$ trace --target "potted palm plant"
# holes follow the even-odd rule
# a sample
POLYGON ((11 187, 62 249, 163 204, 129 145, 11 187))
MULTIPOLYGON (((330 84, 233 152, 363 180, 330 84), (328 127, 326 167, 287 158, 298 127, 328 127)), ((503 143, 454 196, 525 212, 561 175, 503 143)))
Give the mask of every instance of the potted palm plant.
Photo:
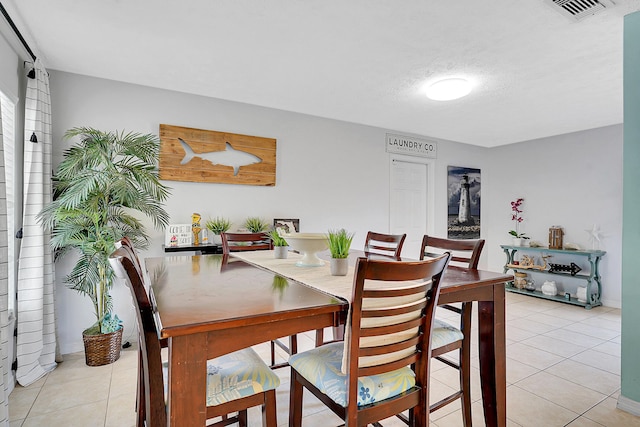
POLYGON ((212 232, 213 236, 212 241, 216 244, 221 244, 222 242, 220 235, 230 229, 232 223, 227 219, 223 217, 217 217, 206 221, 205 225, 208 230, 212 232))
POLYGON ((343 229, 339 230, 329 230, 327 237, 329 249, 331 254, 330 267, 331 275, 338 276, 343 276, 347 274, 348 268, 348 258, 350 247, 355 233, 350 233, 343 229))
POLYGON ((133 133, 104 132, 95 129, 81 127, 66 131, 65 138, 79 137, 81 141, 64 152, 64 157, 53 177, 54 187, 54 201, 37 215, 39 223, 52 234, 51 247, 57 260, 69 252, 79 256, 70 273, 63 279, 68 287, 90 298, 97 321, 83 332, 86 361, 89 366, 98 366, 114 362, 119 356, 122 333, 122 326, 116 315, 112 315, 112 301, 109 292, 113 284, 114 275, 108 260, 109 256, 115 249, 115 243, 126 235, 136 247, 145 248, 148 244, 148 236, 143 225, 133 213, 140 213, 150 218, 157 229, 165 228, 169 218, 161 203, 169 196, 169 189, 159 181, 157 166, 159 142, 156 136, 133 133))
POLYGON ((288 254, 288 244, 285 238, 280 235, 277 229, 272 229, 268 234, 272 241, 274 248, 274 257, 277 259, 286 259, 288 254))

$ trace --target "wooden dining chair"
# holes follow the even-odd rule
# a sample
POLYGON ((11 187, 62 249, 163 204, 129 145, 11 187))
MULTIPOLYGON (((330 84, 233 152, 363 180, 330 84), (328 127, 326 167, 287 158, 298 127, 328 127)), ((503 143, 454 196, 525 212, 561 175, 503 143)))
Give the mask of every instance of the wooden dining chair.
MULTIPOLYGON (((443 321, 436 319, 434 323, 433 336, 432 356, 451 367, 459 370, 459 389, 454 393, 431 405, 429 410, 433 412, 461 398, 464 427, 470 427, 472 423, 470 379, 471 371, 470 360, 472 309, 472 302, 465 302, 459 307, 451 305, 444 305, 440 307, 460 314, 460 327, 456 328, 443 321), (458 362, 452 361, 441 356, 454 350, 459 350, 458 362)), ((484 239, 466 240, 458 240, 441 238, 425 235, 422 241, 420 259, 439 256, 445 251, 451 253, 450 265, 473 269, 477 269, 480 256, 485 242, 484 239)))
POLYGON ((355 269, 352 303, 344 342, 330 343, 290 357, 291 377, 289 427, 301 426, 303 393, 305 387, 350 426, 364 426, 392 416, 408 409, 410 420, 420 426, 428 426, 429 408, 429 373, 432 324, 439 294, 440 279, 450 256, 444 253, 441 257, 424 261, 398 262, 358 258, 355 269))
POLYGON ((403 244, 406 238, 406 234, 398 235, 386 234, 369 231, 366 236, 364 248, 365 253, 377 254, 391 256, 396 258, 400 257, 403 244))
MULTIPOLYGON (((202 373, 207 376, 207 419, 221 416, 222 420, 210 425, 220 427, 237 421, 243 426, 247 426, 247 408, 262 405, 263 427, 277 427, 275 388, 280 384, 279 377, 268 368, 253 349, 248 348, 207 361, 207 371, 202 373), (228 414, 238 412, 237 416, 228 418, 228 414)), ((143 385, 142 396, 144 401, 138 408, 137 426, 167 426, 167 415, 164 382, 167 377, 168 367, 162 362, 160 341, 158 337, 153 308, 146 290, 144 276, 138 272, 135 253, 127 246, 120 244, 118 249, 110 256, 110 262, 117 277, 122 278, 130 288, 136 308, 136 317, 139 334, 139 349, 142 361, 141 381, 143 385)))
MULTIPOLYGON (((273 250, 273 245, 271 239, 266 233, 221 233, 223 254, 229 254, 230 252, 254 250, 273 250)), ((278 368, 288 366, 288 363, 275 363, 275 347, 278 346, 289 355, 297 353, 297 336, 289 336, 289 344, 287 345, 278 340, 272 340, 270 343, 271 349, 271 368, 278 368)))
POLYGON ((223 254, 228 254, 229 252, 263 250, 269 250, 273 249, 273 245, 271 239, 266 233, 258 232, 260 233, 221 233, 222 245, 223 254))

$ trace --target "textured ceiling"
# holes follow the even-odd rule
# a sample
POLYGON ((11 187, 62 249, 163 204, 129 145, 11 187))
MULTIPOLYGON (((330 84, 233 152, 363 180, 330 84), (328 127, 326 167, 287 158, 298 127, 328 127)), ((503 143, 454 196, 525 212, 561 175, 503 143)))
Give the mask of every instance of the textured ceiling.
POLYGON ((624 15, 640 9, 640 0, 615 0, 616 6, 580 22, 573 22, 541 0, 467 0, 445 1, 411 0, 352 0, 348 1, 250 0, 3 0, 5 5, 47 68, 253 104, 489 147, 614 124, 622 123, 622 36, 624 15), (447 76, 465 77, 473 81, 476 89, 468 96, 457 101, 439 102, 424 97, 425 84, 447 76))

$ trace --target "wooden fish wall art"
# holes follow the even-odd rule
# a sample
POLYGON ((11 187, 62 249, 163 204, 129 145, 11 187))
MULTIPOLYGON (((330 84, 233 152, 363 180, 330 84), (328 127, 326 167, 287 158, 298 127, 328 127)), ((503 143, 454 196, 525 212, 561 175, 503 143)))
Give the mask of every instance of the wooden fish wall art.
POLYGON ((159 175, 162 180, 270 186, 276 186, 276 139, 183 127, 160 124, 160 138, 159 175))

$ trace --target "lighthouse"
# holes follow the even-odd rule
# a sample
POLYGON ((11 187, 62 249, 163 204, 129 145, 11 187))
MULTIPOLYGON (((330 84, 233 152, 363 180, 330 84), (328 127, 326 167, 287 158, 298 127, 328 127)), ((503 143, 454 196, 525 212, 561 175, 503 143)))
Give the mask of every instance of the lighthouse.
POLYGON ((469 182, 468 175, 463 175, 460 185, 460 192, 459 209, 458 220, 459 224, 473 224, 473 220, 471 216, 470 207, 470 195, 469 190, 470 186, 469 182))

